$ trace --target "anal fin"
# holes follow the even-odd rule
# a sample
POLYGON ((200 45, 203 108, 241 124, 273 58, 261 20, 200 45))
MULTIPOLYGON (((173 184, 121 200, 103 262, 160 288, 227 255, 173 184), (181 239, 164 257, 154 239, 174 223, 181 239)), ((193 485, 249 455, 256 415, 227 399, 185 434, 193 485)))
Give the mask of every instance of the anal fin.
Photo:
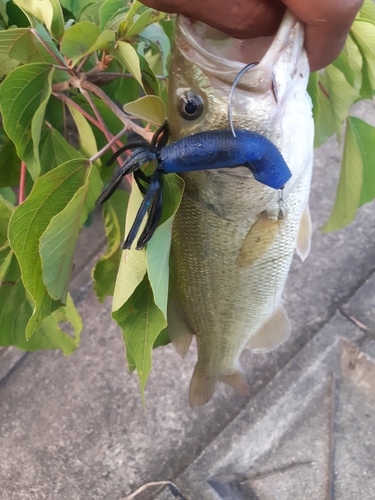
POLYGON ((254 352, 264 352, 275 348, 289 337, 291 330, 291 325, 286 310, 281 304, 271 317, 250 339, 247 346, 254 352))
POLYGON ((168 315, 168 332, 170 339, 174 346, 178 354, 183 358, 185 357, 188 351, 193 337, 193 333, 190 328, 185 321, 180 311, 175 299, 171 297, 169 300, 167 313, 168 315))
POLYGON ((307 205, 302 215, 296 243, 296 251, 303 262, 306 259, 310 251, 311 243, 312 231, 312 227, 309 206, 307 205))

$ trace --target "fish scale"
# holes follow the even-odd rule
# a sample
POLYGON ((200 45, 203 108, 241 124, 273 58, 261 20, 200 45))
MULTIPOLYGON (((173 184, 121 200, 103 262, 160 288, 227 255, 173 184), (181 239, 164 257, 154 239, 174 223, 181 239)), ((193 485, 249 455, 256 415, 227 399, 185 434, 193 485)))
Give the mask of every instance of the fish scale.
MULTIPOLYGON (((192 172, 181 174, 185 182, 185 192, 174 221, 171 252, 173 268, 168 314, 169 334, 179 353, 185 355, 191 340, 195 334, 198 347, 198 360, 190 385, 190 402, 192 406, 205 404, 213 395, 217 381, 225 382, 244 395, 250 393, 239 363, 240 352, 248 345, 253 351, 271 350, 290 335, 290 324, 281 302, 281 298, 295 248, 304 259, 309 249, 311 230, 308 208, 308 198, 311 179, 313 144, 313 124, 310 100, 306 92, 308 76, 308 62, 303 46, 303 28, 291 13, 287 12, 277 34, 266 52, 261 54, 258 65, 245 74, 233 98, 234 124, 236 128, 250 130, 263 134, 277 146, 292 173, 284 191, 284 218, 279 220, 278 192, 256 181, 249 169, 243 167, 192 172), (273 80, 276 86, 277 102, 272 87, 273 80)), ((199 23, 194 24, 180 16, 177 22, 174 51, 170 70, 169 119, 171 135, 174 140, 204 131, 229 127, 227 116, 230 87, 244 63, 220 57, 220 50, 215 54, 215 38, 207 40, 213 30, 199 23), (204 104, 203 114, 196 120, 187 121, 178 113, 178 99, 187 90, 196 93, 204 104)), ((224 34, 221 38, 221 49, 225 44, 224 34)), ((235 54, 232 43, 231 55, 235 54)))

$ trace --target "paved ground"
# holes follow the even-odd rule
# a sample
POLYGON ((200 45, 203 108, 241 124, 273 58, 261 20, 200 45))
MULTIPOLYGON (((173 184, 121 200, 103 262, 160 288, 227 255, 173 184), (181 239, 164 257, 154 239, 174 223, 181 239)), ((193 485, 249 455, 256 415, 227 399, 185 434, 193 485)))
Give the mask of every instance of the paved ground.
MULTIPOLYGON (((152 495, 160 500, 257 499, 261 500, 316 499, 358 500, 375 498, 374 450, 375 444, 375 391, 373 382, 375 370, 375 203, 367 205, 360 210, 356 222, 340 232, 324 235, 319 231, 330 212, 337 183, 339 168, 337 149, 333 141, 317 152, 311 200, 314 234, 311 254, 303 265, 295 258, 285 293, 285 305, 293 325, 292 337, 274 353, 262 356, 244 352, 242 363, 253 392, 249 400, 239 397, 222 385, 210 404, 191 411, 187 401, 188 386, 196 356, 193 347, 185 360, 181 360, 170 346, 155 351, 153 371, 146 389, 146 409, 142 408, 136 376, 127 376, 121 334, 110 318, 110 302, 100 307, 91 289, 90 274, 93 259, 102 248, 103 242, 96 224, 84 236, 76 264, 76 276, 71 288, 85 323, 80 349, 67 359, 57 352, 40 352, 26 355, 11 349, 0 351, 0 498, 6 500, 48 499, 65 500, 92 499, 121 500, 146 482, 172 480, 174 485, 152 495)), ((373 115, 374 106, 358 110, 367 116, 373 115)), ((136 500, 151 498, 141 493, 136 500)))

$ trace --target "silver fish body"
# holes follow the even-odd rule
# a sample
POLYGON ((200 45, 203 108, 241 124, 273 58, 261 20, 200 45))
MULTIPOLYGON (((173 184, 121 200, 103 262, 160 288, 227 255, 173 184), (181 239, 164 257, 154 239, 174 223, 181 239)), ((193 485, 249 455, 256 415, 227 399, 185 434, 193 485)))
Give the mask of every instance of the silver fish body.
POLYGON ((198 359, 190 387, 190 402, 192 406, 205 404, 213 395, 216 382, 223 381, 235 388, 240 394, 248 394, 248 386, 239 366, 239 356, 246 345, 255 351, 271 350, 290 335, 290 323, 281 302, 281 298, 295 248, 303 259, 309 252, 311 231, 308 204, 313 154, 313 123, 310 99, 306 91, 309 68, 303 45, 303 26, 287 11, 276 37, 245 41, 232 39, 200 23, 194 23, 183 17, 178 17, 170 76, 169 125, 173 141, 205 130, 228 129, 228 100, 234 79, 246 63, 260 62, 243 75, 233 96, 233 119, 235 128, 252 130, 264 135, 278 147, 293 175, 284 188, 283 218, 279 219, 278 192, 256 181, 250 171, 244 167, 186 173, 182 175, 185 182, 185 192, 174 222, 172 246, 173 275, 168 315, 170 336, 180 354, 185 355, 194 334, 198 344, 198 359), (196 95, 203 104, 203 113, 196 119, 187 120, 180 112, 181 104, 187 95, 196 95))

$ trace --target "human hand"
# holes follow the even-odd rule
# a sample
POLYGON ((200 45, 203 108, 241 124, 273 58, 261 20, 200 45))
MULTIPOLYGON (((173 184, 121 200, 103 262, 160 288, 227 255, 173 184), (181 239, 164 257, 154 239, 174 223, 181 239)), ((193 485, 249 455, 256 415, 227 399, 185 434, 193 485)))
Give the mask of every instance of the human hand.
POLYGON ((232 37, 246 39, 274 34, 279 26, 287 6, 305 25, 305 46, 309 60, 311 71, 315 71, 328 65, 338 56, 343 47, 351 25, 357 13, 362 6, 363 0, 142 0, 144 4, 164 12, 179 13, 203 22, 226 33, 232 37))

